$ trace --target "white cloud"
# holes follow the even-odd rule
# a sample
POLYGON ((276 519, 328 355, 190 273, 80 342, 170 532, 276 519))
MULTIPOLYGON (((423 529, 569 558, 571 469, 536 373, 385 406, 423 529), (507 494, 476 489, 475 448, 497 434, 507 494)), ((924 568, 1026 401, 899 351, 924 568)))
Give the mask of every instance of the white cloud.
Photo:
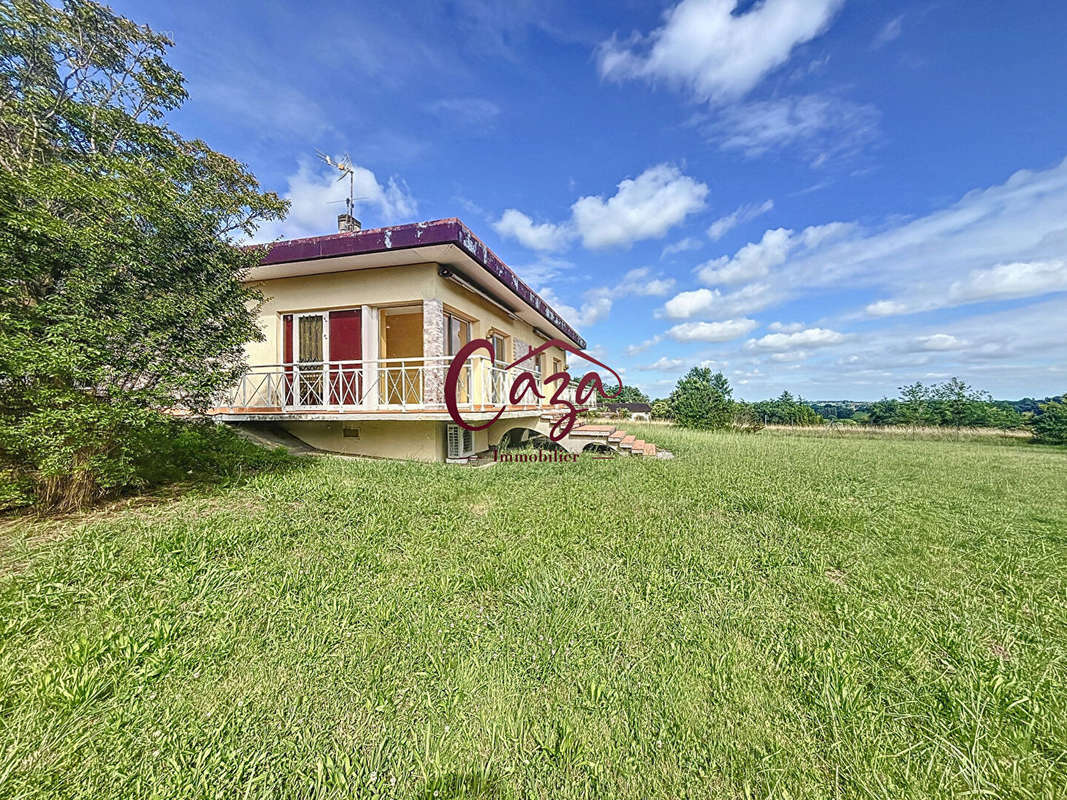
POLYGON ((902 33, 903 14, 888 21, 880 30, 873 41, 872 46, 876 49, 881 47, 899 38, 902 33))
POLYGON ((721 296, 719 290, 699 289, 680 293, 666 303, 664 309, 668 317, 676 319, 684 319, 703 314, 713 313, 715 303, 721 296))
POLYGON ((663 356, 653 363, 637 367, 637 369, 644 371, 665 371, 663 372, 677 371, 683 368, 686 362, 682 359, 663 356))
POLYGON ((656 335, 635 345, 632 344, 627 346, 625 352, 627 356, 631 356, 636 355, 646 350, 662 341, 663 337, 662 335, 656 335))
POLYGON ((1053 259, 1037 261, 1021 261, 999 264, 988 269, 972 270, 965 278, 953 281, 946 289, 913 295, 904 300, 880 300, 865 306, 864 313, 873 318, 922 312, 974 303, 1026 298, 1067 290, 1067 261, 1053 259))
POLYGON ((722 109, 707 130, 709 135, 723 150, 739 152, 753 159, 770 151, 797 146, 815 167, 831 159, 853 155, 878 137, 880 114, 874 106, 856 103, 828 95, 802 95, 740 104, 722 109))
POLYGON ((647 36, 625 42, 614 40, 602 43, 598 51, 598 65, 602 77, 613 79, 641 79, 666 82, 683 87, 699 100, 728 101, 740 97, 757 85, 766 74, 786 62, 795 47, 814 38, 823 32, 842 5, 844 0, 765 0, 738 15, 735 0, 683 0, 665 14, 664 24, 647 36))
POLYGON ((615 300, 629 296, 661 296, 670 292, 674 285, 674 278, 653 277, 650 268, 638 268, 628 271, 618 283, 612 286, 589 289, 583 295, 583 301, 580 307, 571 306, 559 300, 551 288, 542 288, 539 293, 568 321, 578 326, 592 325, 604 319, 610 314, 615 300))
POLYGON ((684 323, 674 326, 667 331, 667 335, 679 342, 723 342, 738 338, 749 332, 758 325, 753 319, 742 318, 716 322, 696 322, 684 323))
POLYGON ((714 221, 707 230, 707 234, 711 239, 716 241, 724 236, 728 232, 739 225, 743 224, 773 209, 774 203, 772 199, 768 199, 761 204, 746 204, 739 207, 733 212, 714 221))
POLYGON ((540 251, 553 251, 562 249, 567 246, 573 235, 571 230, 565 225, 546 223, 535 224, 529 216, 515 209, 507 209, 492 226, 500 235, 513 238, 529 249, 540 251))
POLYGON ((925 336, 917 337, 914 343, 915 347, 920 350, 933 351, 938 351, 959 350, 966 346, 968 342, 950 334, 940 333, 925 336))
POLYGON ((786 363, 806 360, 809 355, 808 351, 800 350, 794 351, 776 352, 769 355, 769 360, 780 363, 786 363))
POLYGON ((846 335, 836 331, 822 328, 812 328, 792 333, 778 333, 768 334, 758 339, 749 340, 746 344, 746 349, 761 351, 790 351, 803 347, 815 348, 838 344, 846 340, 846 335))
POLYGON ((661 253, 661 259, 678 253, 691 251, 699 249, 703 246, 703 242, 695 237, 686 237, 676 242, 668 245, 664 247, 661 253))
POLYGON ((768 329, 774 332, 793 333, 803 330, 806 326, 802 323, 784 323, 777 321, 768 324, 768 329))
POLYGON ((573 262, 560 258, 546 255, 542 255, 536 261, 519 266, 514 267, 516 274, 524 281, 531 286, 535 285, 544 286, 575 267, 573 262))
POLYGON ((663 310, 664 315, 673 319, 686 319, 699 316, 710 317, 744 314, 760 310, 774 304, 780 297, 774 286, 764 283, 753 283, 733 292, 723 293, 716 289, 701 289, 680 293, 665 303, 663 310))
POLYGON ((527 215, 517 209, 508 209, 493 226, 498 233, 515 239, 528 248, 543 251, 554 251, 567 247, 574 238, 579 237, 586 248, 630 247, 636 241, 661 237, 691 214, 703 208, 708 191, 707 185, 681 173, 676 166, 660 164, 648 168, 635 178, 627 178, 620 182, 614 195, 606 199, 601 196, 582 196, 571 206, 571 219, 560 223, 536 223, 527 215))
POLYGON ((731 285, 747 283, 739 289, 724 293, 718 289, 698 289, 680 293, 664 304, 663 312, 668 318, 685 319, 698 316, 715 317, 742 315, 763 309, 783 298, 783 292, 779 287, 764 280, 774 269, 783 265, 791 254, 797 251, 805 252, 846 235, 854 227, 845 223, 833 222, 825 225, 808 227, 796 235, 792 230, 780 228, 766 231, 759 242, 747 244, 738 250, 733 257, 723 257, 709 261, 697 268, 697 275, 701 282, 710 285, 731 285))
MULTIPOLYGON (((768 267, 768 274, 756 279, 755 288, 742 287, 749 295, 779 302, 825 288, 848 286, 855 292, 876 287, 879 293, 867 301, 860 317, 885 317, 973 303, 1036 297, 1067 289, 1067 160, 1044 171, 1019 171, 1001 184, 969 192, 958 201, 936 212, 915 219, 899 218, 874 231, 853 223, 833 223, 809 228, 790 238, 790 252, 784 263, 768 267)), ((725 295, 699 290, 682 293, 665 304, 665 315, 674 318, 721 315, 725 295)), ((707 271, 722 269, 725 265, 712 263, 707 271)), ((749 305, 747 313, 760 307, 749 305)))
POLYGON ((488 99, 475 97, 452 97, 437 100, 427 105, 426 110, 447 124, 456 127, 480 129, 488 129, 492 127, 501 111, 498 105, 488 99))
POLYGON ((949 288, 949 299, 953 304, 957 304, 1026 297, 1058 291, 1067 291, 1067 260, 1049 260, 1047 261, 1017 262, 999 264, 989 269, 971 271, 966 279, 953 282, 949 288))
POLYGON ((742 283, 767 276, 771 268, 783 264, 793 246, 792 231, 782 228, 765 231, 760 242, 747 244, 739 250, 732 259, 725 257, 708 262, 697 269, 697 274, 702 283, 709 285, 742 283))
MULTIPOLYGON (((288 218, 279 222, 271 222, 260 227, 256 232, 255 241, 264 242, 282 238, 295 238, 337 233, 336 216, 344 211, 343 200, 348 196, 347 183, 338 183, 336 171, 303 161, 296 172, 287 179, 288 189, 282 196, 291 202, 288 218)), ((382 184, 371 170, 357 165, 354 169, 355 189, 357 200, 357 217, 372 209, 377 213, 370 221, 387 224, 413 221, 418 209, 417 202, 404 182, 395 175, 382 184)))
POLYGON ((852 337, 846 358, 811 365, 808 379, 813 385, 857 387, 837 395, 874 399, 882 395, 895 395, 897 387, 916 380, 940 380, 954 375, 1001 398, 1048 395, 1062 392, 1062 375, 1057 378, 1049 369, 1062 345, 1062 322, 1067 314, 1067 295, 1061 294, 1041 303, 971 316, 918 324, 911 320, 899 320, 890 328, 852 337))
POLYGON ((630 295, 647 296, 661 296, 670 292, 675 282, 673 278, 653 277, 650 269, 646 267, 629 270, 615 286, 596 289, 590 291, 616 299, 630 295))
POLYGON ((607 199, 597 196, 584 196, 572 205, 573 222, 586 248, 597 249, 616 246, 629 246, 637 240, 662 237, 670 228, 684 220, 686 216, 702 208, 708 192, 706 185, 682 174, 678 168, 667 164, 660 164, 647 169, 636 178, 620 181, 616 195, 607 199))
POLYGON ((609 315, 613 304, 610 297, 594 293, 587 293, 586 298, 578 308, 562 302, 550 288, 546 287, 539 291, 540 295, 569 323, 579 328, 595 324, 609 315))
POLYGON ((805 248, 813 249, 823 244, 843 236, 853 231, 856 226, 852 223, 839 222, 835 221, 826 224, 806 227, 800 234, 801 243, 805 248))
MULTIPOLYGON (((708 135, 725 150, 738 150, 751 158, 785 146, 798 146, 802 154, 815 166, 835 157, 853 155, 877 136, 879 117, 877 108, 825 95, 783 97, 751 103, 738 103, 771 72, 787 62, 796 47, 824 33, 845 0, 764 0, 739 11, 740 0, 683 0, 664 14, 664 24, 646 36, 635 34, 625 41, 615 37, 601 44, 596 55, 601 78, 619 81, 632 79, 678 87, 696 101, 709 103, 715 109, 703 117, 708 135)), ((816 59, 812 64, 824 64, 826 59, 816 59)))
POLYGON ((909 310, 909 306, 905 303, 888 300, 881 300, 870 304, 865 308, 865 312, 869 315, 874 317, 889 316, 905 313, 909 310))

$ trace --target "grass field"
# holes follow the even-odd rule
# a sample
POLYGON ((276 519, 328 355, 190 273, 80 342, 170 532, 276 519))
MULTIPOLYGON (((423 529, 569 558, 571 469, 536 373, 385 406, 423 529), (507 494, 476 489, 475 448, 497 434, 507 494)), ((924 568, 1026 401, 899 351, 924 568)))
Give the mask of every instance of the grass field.
POLYGON ((1067 788, 1067 451, 993 440, 929 441, 887 437, 704 434, 626 425, 675 453, 674 461, 626 459, 559 464, 506 464, 483 470, 399 463, 312 458, 229 485, 61 521, 3 523, 0 577, 0 797, 546 797, 1063 797, 1067 788))

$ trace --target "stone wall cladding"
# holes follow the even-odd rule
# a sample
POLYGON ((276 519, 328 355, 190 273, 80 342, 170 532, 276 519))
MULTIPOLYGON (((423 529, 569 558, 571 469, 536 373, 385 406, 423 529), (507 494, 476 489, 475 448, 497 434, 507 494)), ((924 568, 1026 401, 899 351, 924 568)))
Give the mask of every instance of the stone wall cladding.
POLYGON ((440 299, 428 299, 423 301, 423 353, 428 365, 425 371, 424 391, 426 403, 434 405, 444 405, 444 383, 448 365, 439 361, 429 361, 445 355, 444 325, 443 306, 440 299))

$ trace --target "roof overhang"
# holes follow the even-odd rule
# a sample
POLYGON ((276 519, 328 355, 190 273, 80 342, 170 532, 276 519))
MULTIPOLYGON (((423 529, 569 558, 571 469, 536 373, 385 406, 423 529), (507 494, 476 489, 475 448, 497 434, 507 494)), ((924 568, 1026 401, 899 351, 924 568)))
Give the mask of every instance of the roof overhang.
POLYGON ((369 268, 376 268, 423 263, 436 263, 453 268, 468 283, 537 328, 548 327, 549 331, 571 341, 580 349, 585 349, 586 341, 535 292, 526 284, 459 220, 448 219, 278 242, 273 243, 257 267, 252 268, 245 277, 248 282, 369 268))

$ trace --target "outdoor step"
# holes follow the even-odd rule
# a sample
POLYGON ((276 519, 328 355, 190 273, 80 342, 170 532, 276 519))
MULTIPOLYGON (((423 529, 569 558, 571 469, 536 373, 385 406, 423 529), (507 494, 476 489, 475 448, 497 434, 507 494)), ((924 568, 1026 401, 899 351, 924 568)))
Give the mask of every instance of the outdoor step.
POLYGON ((655 444, 650 442, 645 444, 645 455, 648 456, 655 457, 657 453, 657 448, 655 444))
POLYGON ((636 436, 632 435, 626 435, 620 442, 618 447, 629 450, 633 445, 636 440, 636 436))
POLYGON ((573 429, 570 435, 575 436, 584 437, 607 438, 616 431, 616 427, 609 425, 582 425, 573 429))
POLYGON ((625 431, 617 430, 611 434, 610 433, 609 440, 610 443, 617 444, 623 440, 627 435, 625 431))
POLYGON ((631 446, 631 454, 643 456, 645 453, 645 441, 637 439, 639 440, 635 440, 631 446))

